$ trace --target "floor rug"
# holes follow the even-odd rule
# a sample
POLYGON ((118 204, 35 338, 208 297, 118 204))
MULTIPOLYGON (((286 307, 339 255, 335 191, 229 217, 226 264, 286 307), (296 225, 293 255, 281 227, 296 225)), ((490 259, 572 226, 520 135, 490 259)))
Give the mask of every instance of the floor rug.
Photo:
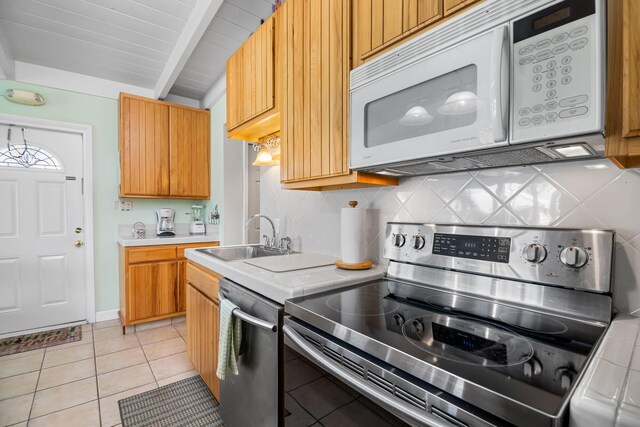
POLYGON ((200 426, 219 427, 223 426, 219 405, 200 376, 196 375, 162 387, 119 400, 120 415, 123 427, 196 427, 200 426))
POLYGON ((24 352, 78 341, 82 339, 82 326, 72 326, 51 330, 12 337, 4 339, 0 339, 0 356, 4 356, 24 352))

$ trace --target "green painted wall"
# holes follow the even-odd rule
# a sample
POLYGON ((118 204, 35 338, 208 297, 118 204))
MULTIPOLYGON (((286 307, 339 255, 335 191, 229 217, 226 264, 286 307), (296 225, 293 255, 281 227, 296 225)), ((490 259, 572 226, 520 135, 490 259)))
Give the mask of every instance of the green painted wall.
MULTIPOLYGON (((118 105, 117 100, 0 79, 0 93, 4 93, 8 88, 20 88, 35 91, 42 94, 46 100, 46 104, 39 107, 26 106, 10 102, 0 97, 0 112, 10 114, 91 125, 93 130, 94 219, 96 311, 115 309, 119 307, 118 274, 117 236, 117 224, 130 224, 136 221, 155 223, 155 209, 162 207, 171 207, 177 209, 176 218, 177 222, 188 222, 190 218, 184 214, 191 211, 192 201, 148 199, 122 199, 134 202, 132 212, 122 213, 115 209, 115 203, 118 199, 118 105)), ((221 185, 216 171, 222 169, 217 166, 218 157, 212 146, 212 200, 221 200, 221 185)), ((212 129, 220 127, 212 124, 212 129)), ((220 109, 220 102, 215 106, 220 109)))

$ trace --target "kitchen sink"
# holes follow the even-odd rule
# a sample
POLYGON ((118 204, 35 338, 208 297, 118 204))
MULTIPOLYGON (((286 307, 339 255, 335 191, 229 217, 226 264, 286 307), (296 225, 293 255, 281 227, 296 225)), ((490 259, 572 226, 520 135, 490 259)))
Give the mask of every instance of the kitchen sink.
MULTIPOLYGON (((230 261, 243 260, 255 258, 286 255, 286 253, 276 249, 268 248, 262 245, 248 245, 244 246, 222 247, 197 249, 197 251, 201 252, 224 261, 230 261)), ((290 255, 295 252, 289 252, 290 255)))

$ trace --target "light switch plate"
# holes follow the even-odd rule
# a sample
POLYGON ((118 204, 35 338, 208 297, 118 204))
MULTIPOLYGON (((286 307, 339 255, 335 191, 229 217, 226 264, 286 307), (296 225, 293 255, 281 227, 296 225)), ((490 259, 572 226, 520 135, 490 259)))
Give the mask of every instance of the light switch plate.
POLYGON ((132 202, 128 202, 116 201, 115 204, 115 208, 121 212, 131 212, 132 210, 132 202))

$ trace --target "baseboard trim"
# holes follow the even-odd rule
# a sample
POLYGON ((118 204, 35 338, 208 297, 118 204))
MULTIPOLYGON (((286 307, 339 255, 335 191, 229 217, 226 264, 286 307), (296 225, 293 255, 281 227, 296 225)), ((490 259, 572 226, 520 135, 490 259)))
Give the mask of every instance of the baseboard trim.
POLYGON ((119 309, 113 309, 111 310, 100 311, 96 312, 96 314, 95 321, 98 322, 110 320, 118 319, 119 315, 118 313, 119 309))

